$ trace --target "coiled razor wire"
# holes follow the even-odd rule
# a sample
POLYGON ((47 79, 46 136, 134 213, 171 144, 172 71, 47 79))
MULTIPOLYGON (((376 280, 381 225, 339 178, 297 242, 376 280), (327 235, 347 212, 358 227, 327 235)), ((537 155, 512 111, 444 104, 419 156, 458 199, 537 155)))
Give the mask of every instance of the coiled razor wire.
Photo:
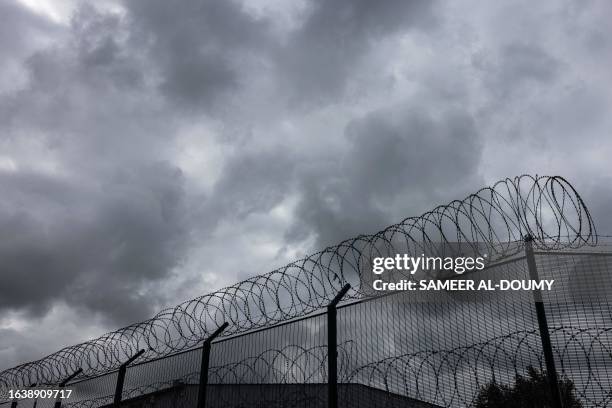
MULTIPOLYGON (((428 402, 448 407, 455 406, 474 406, 479 390, 492 381, 507 385, 513 382, 516 375, 525 376, 529 365, 541 371, 545 369, 539 331, 535 329, 517 331, 468 346, 457 347, 449 350, 430 350, 398 355, 364 365, 356 369, 342 380, 347 383, 358 383, 428 402)), ((612 401, 612 378, 599 372, 598 362, 612 363, 612 328, 591 327, 585 328, 563 326, 550 328, 551 337, 555 338, 553 350, 556 360, 561 363, 559 369, 563 377, 574 381, 576 396, 589 407, 608 407, 612 401)))
MULTIPOLYGON (((344 384, 359 384, 414 399, 447 407, 460 406, 471 407, 475 404, 479 390, 492 381, 507 385, 514 381, 516 375, 526 375, 528 365, 543 371, 545 367, 538 329, 516 331, 467 346, 443 350, 424 350, 394 356, 356 366, 358 348, 351 340, 338 344, 339 383, 344 384)), ((268 349, 255 356, 209 368, 209 384, 235 385, 227 399, 215 400, 215 406, 248 406, 253 396, 248 390, 241 391, 240 384, 279 385, 270 392, 263 388, 258 389, 258 401, 266 400, 266 406, 283 406, 311 400, 312 394, 303 389, 282 386, 289 384, 297 385, 318 384, 327 382, 327 346, 304 347, 297 345, 291 345, 278 349, 268 349)), ((597 371, 597 360, 612 361, 612 328, 559 326, 550 329, 557 346, 553 349, 562 377, 573 379, 577 397, 588 407, 608 407, 612 402, 612 378, 604 378, 597 371)), ((123 400, 135 398, 161 390, 170 390, 178 385, 197 385, 199 381, 199 370, 174 379, 138 386, 124 391, 123 400)), ((113 395, 106 396, 68 403, 67 407, 92 408, 112 403, 113 395)), ((325 404, 324 398, 317 402, 325 404)))
POLYGON ((0 395, 5 394, 9 388, 22 387, 33 383, 54 385, 79 368, 84 369, 81 378, 100 374, 117 368, 129 356, 143 348, 148 350, 139 361, 165 356, 194 347, 226 321, 231 323, 224 336, 272 325, 316 311, 327 305, 346 282, 353 286, 346 298, 361 298, 373 295, 362 282, 373 258, 401 253, 418 256, 424 253, 434 255, 453 255, 453 243, 461 243, 463 252, 468 248, 475 254, 488 254, 490 262, 521 252, 523 235, 530 234, 534 239, 534 246, 540 250, 559 250, 597 244, 595 225, 583 200, 568 181, 558 176, 523 176, 507 178, 466 197, 435 208, 418 217, 410 217, 375 234, 357 236, 263 275, 256 276, 231 286, 161 311, 155 317, 106 334, 98 338, 65 348, 41 359, 8 369, 0 373, 0 395))
MULTIPOLYGON (((209 367, 209 385, 273 384, 277 385, 290 384, 319 384, 327 382, 327 345, 321 345, 306 347, 299 345, 288 345, 281 348, 273 348, 265 350, 254 356, 250 356, 237 361, 221 365, 209 367)), ((194 371, 177 378, 164 381, 159 381, 131 388, 123 392, 122 399, 127 400, 162 390, 168 390, 179 385, 195 385, 199 383, 200 371, 194 371)), ((354 344, 351 340, 338 345, 338 359, 341 379, 349 374, 347 369, 354 354, 354 344)), ((112 403, 114 394, 67 403, 66 407, 92 408, 112 403)), ((233 390, 232 395, 232 401, 226 401, 227 405, 241 403, 246 407, 250 402, 248 396, 242 395, 239 391, 233 390)), ((269 403, 295 400, 296 396, 289 392, 275 393, 269 403)), ((264 396, 266 389, 259 389, 258 393, 264 396)))

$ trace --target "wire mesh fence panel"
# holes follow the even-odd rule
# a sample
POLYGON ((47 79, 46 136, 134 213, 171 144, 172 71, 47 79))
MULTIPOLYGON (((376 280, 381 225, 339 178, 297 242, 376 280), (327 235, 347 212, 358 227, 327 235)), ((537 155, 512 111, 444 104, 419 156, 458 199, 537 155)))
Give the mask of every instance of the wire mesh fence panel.
MULTIPOLYGON (((513 384, 517 375, 527 376, 530 367, 545 371, 541 339, 531 291, 462 291, 407 291, 341 304, 337 309, 339 407, 474 407, 481 389, 490 383, 513 384)), ((321 313, 267 328, 212 342, 206 402, 206 407, 326 407, 328 387, 327 313, 321 313)), ((556 365, 562 380, 572 380, 577 397, 585 407, 612 407, 612 312, 610 300, 612 284, 610 275, 612 256, 608 254, 569 253, 537 253, 537 266, 540 279, 555 279, 554 290, 542 292, 556 365)), ((198 348, 127 367, 121 407, 197 407, 202 349, 198 348)), ((68 384, 73 393, 65 407, 96 407, 112 405, 117 379, 117 371, 68 384)), ((519 258, 463 277, 477 280, 529 280, 525 257, 519 258)), ((53 406, 54 400, 38 400, 36 407, 53 406)), ((19 407, 33 406, 34 400, 19 400, 19 407)))
MULTIPOLYGON (((327 407, 326 393, 327 369, 326 315, 320 314, 315 316, 241 336, 222 340, 213 344, 211 355, 211 367, 209 371, 209 383, 206 406, 215 408, 244 406, 263 407, 327 407)), ((342 344, 339 349, 344 350, 342 344)))
POLYGON ((73 390, 71 397, 61 405, 65 407, 98 407, 112 403, 117 379, 117 372, 112 372, 104 375, 68 384, 66 388, 73 390))
MULTIPOLYGON (((211 345, 207 406, 325 406, 327 401, 326 383, 334 377, 326 365, 338 359, 340 406, 425 406, 474 407, 481 388, 492 383, 509 384, 532 367, 541 371, 554 360, 563 379, 571 380, 584 406, 610 406, 610 310, 609 255, 577 253, 598 243, 595 226, 581 197, 564 178, 522 176, 500 182, 413 218, 409 217, 374 234, 356 236, 267 273, 161 311, 152 318, 63 349, 45 357, 0 372, 0 397, 4 403, 9 389, 28 387, 32 384, 58 384, 81 368, 78 380, 69 384, 76 394, 64 406, 106 406, 113 402, 118 375, 132 356, 142 349, 144 354, 125 370, 122 406, 193 406, 197 403, 202 361, 202 343, 225 322, 224 338, 211 345), (544 293, 545 311, 534 307, 534 296, 528 291, 487 291, 457 292, 444 290, 394 293, 383 296, 372 288, 373 259, 401 254, 417 257, 421 254, 447 256, 488 255, 490 262, 503 262, 468 275, 472 279, 518 281, 530 280, 534 268, 527 268, 524 236, 528 234, 537 252, 537 266, 542 279, 555 279, 555 290, 544 293), (333 336, 336 331, 328 329, 325 308, 347 282, 353 286, 345 298, 356 303, 341 305, 337 312, 337 355, 330 360, 326 335, 333 336), (541 332, 542 316, 548 314, 548 328, 541 332), (550 333, 551 347, 546 346, 545 333, 550 333)), ((34 401, 21 400, 21 406, 34 401)))
MULTIPOLYGON (((472 406, 480 388, 491 381, 508 382, 513 380, 515 373, 529 366, 541 367, 541 350, 534 311, 528 293, 510 295, 491 292, 424 292, 404 292, 342 307, 339 311, 341 339, 354 342, 354 355, 344 381, 391 393, 395 400, 404 399, 403 403, 415 406, 472 406)), ((525 279, 526 272, 523 260, 518 260, 470 276, 471 280, 501 275, 514 279, 525 279)), ((383 397, 372 401, 365 399, 362 406, 394 406, 383 397)))
POLYGON ((578 397, 586 407, 599 407, 612 406, 612 273, 612 258, 609 254, 583 253, 567 254, 541 253, 536 256, 540 279, 555 279, 555 290, 543 293, 549 324, 553 327, 551 334, 557 370, 565 377, 573 381, 578 397))
MULTIPOLYGON (((528 376, 530 366, 544 373, 545 364, 533 293, 527 290, 511 291, 403 291, 341 304, 337 310, 339 407, 475 407, 480 390, 492 383, 511 385, 517 375, 528 376)), ((328 407, 328 316, 324 310, 313 315, 274 326, 216 340, 211 344, 206 407, 328 407)), ((539 279, 554 279, 554 290, 542 292, 556 367, 562 381, 572 381, 577 398, 584 407, 612 407, 612 276, 612 253, 546 253, 538 252, 536 256, 539 279)), ((202 347, 165 357, 127 366, 121 407, 197 407, 202 347)), ((117 370, 109 373, 67 384, 73 395, 61 405, 67 407, 96 407, 112 405, 117 381, 117 370)), ((459 278, 478 280, 528 281, 530 277, 525 257, 520 257, 459 278)), ((18 407, 52 407, 55 400, 18 400, 18 407)), ((10 400, 1 406, 10 406, 10 400)))
MULTIPOLYGON (((343 339, 352 339, 356 346, 356 356, 352 361, 352 370, 345 382, 357 383, 392 393, 395 399, 399 396, 443 406, 474 406, 479 392, 487 383, 512 384, 517 375, 528 376, 530 366, 541 371, 545 370, 540 336, 532 292, 523 290, 502 292, 421 292, 417 294, 406 292, 344 307, 339 314, 343 339)), ((612 360, 610 290, 610 255, 574 254, 570 255, 546 254, 538 259, 541 279, 555 279, 555 289, 547 292, 544 299, 557 367, 563 379, 572 381, 578 399, 587 407, 610 406, 612 360)), ((472 279, 503 278, 507 281, 525 281, 529 279, 524 259, 469 275, 472 279)), ((365 398, 362 406, 391 406, 383 398, 373 402, 365 398)))
POLYGON ((136 350, 145 349, 144 361, 167 356, 194 348, 224 322, 229 322, 225 336, 244 333, 315 313, 325 307, 346 282, 353 286, 347 297, 361 299, 374 295, 365 280, 372 257, 391 256, 401 253, 416 257, 421 253, 456 256, 466 248, 474 254, 488 253, 491 259, 501 260, 522 252, 522 239, 526 233, 533 236, 537 249, 553 251, 574 249, 597 244, 595 226, 583 201, 574 188, 561 176, 523 176, 507 178, 467 196, 433 208, 417 217, 408 217, 373 234, 353 237, 274 270, 161 311, 151 318, 107 333, 97 338, 64 348, 38 360, 18 365, 0 372, 0 397, 4 399, 9 387, 27 387, 32 383, 57 384, 78 368, 82 368, 81 378, 103 374, 118 369, 136 350), (461 246, 450 245, 453 240, 461 246))
POLYGON ((126 400, 138 397, 142 395, 147 394, 165 389, 176 388, 176 392, 180 393, 179 388, 183 385, 193 381, 194 373, 199 373, 200 362, 201 358, 201 348, 178 354, 171 358, 158 359, 152 362, 130 366, 127 368, 124 389, 122 395, 122 400, 126 400))

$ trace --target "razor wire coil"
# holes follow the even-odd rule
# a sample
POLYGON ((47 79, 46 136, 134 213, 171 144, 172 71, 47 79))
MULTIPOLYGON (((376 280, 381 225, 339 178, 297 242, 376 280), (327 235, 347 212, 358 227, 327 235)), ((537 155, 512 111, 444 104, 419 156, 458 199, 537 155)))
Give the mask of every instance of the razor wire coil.
POLYGON ((223 337, 270 326, 317 311, 326 306, 346 282, 351 283, 352 288, 347 297, 355 299, 372 296, 362 281, 372 258, 400 253, 417 254, 453 250, 449 243, 459 243, 470 248, 474 254, 487 253, 491 262, 516 254, 522 250, 522 240, 525 235, 533 236, 535 249, 549 251, 577 248, 597 244, 597 234, 589 212, 581 197, 568 181, 558 176, 523 176, 507 178, 466 197, 435 208, 418 217, 410 217, 377 233, 349 239, 263 275, 256 276, 207 295, 201 296, 160 312, 152 318, 108 333, 92 340, 64 348, 39 360, 23 364, 0 372, 0 396, 10 388, 22 387, 33 383, 54 385, 79 368, 84 369, 80 378, 98 375, 118 368, 125 359, 143 348, 148 351, 137 360, 144 361, 165 356, 195 347, 226 320, 230 324, 223 337))

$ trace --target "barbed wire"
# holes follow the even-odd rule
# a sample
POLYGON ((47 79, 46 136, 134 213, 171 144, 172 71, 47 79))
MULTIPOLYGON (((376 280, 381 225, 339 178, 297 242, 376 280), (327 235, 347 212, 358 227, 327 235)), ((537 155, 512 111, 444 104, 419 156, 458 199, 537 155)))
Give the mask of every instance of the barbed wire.
MULTIPOLYGON (((493 381, 499 384, 508 384, 514 381, 516 375, 525 375, 529 365, 541 370, 545 370, 539 329, 517 331, 476 344, 445 350, 430 350, 398 355, 367 364, 356 369, 345 378, 346 383, 355 382, 447 407, 456 406, 472 407, 481 388, 493 381)), ((595 327, 589 328, 563 326, 550 328, 555 358, 560 364, 560 373, 573 381, 578 398, 589 407, 608 407, 612 400, 612 377, 597 372, 603 363, 612 364, 612 328, 595 327)))
MULTIPOLYGON (((308 347, 300 345, 287 345, 279 349, 274 348, 268 349, 254 356, 250 356, 234 362, 209 367, 208 381, 210 385, 245 384, 290 384, 323 383, 327 381, 327 345, 319 345, 308 347)), ((123 392, 123 400, 134 398, 183 385, 195 385, 199 383, 200 371, 194 371, 177 378, 164 381, 159 381, 131 388, 123 392)), ((354 342, 347 341, 338 344, 338 360, 340 369, 339 373, 342 378, 349 374, 347 370, 354 352, 354 342)), ((114 395, 110 394, 104 396, 67 403, 66 407, 92 408, 103 405, 109 404, 113 401, 114 395)), ((248 396, 244 396, 234 390, 232 393, 233 403, 242 402, 248 405, 248 396)), ((291 390, 272 397, 281 401, 292 400, 291 390)), ((261 395, 265 390, 258 390, 261 395)))
MULTIPOLYGON (((507 385, 518 375, 525 375, 529 365, 543 371, 544 364, 538 329, 517 331, 474 344, 446 350, 426 350, 389 357, 353 368, 360 349, 352 340, 338 344, 339 382, 345 385, 363 385, 402 396, 447 407, 458 406, 474 407, 479 390, 493 381, 507 385)), ((269 406, 284 406, 290 403, 311 401, 314 395, 306 389, 309 384, 324 384, 327 378, 327 347, 319 345, 307 348, 299 345, 291 345, 278 349, 268 349, 255 356, 251 356, 234 362, 211 367, 209 371, 209 385, 236 385, 226 395, 216 394, 215 406, 236 406, 265 400, 269 406), (298 387, 257 388, 256 394, 250 389, 251 385, 303 385, 302 390, 298 387)), ((575 391, 579 399, 590 407, 608 407, 612 401, 612 377, 603 377, 596 370, 603 359, 612 362, 612 328, 560 326, 549 328, 555 344, 553 349, 561 375, 574 380, 575 391)), ((123 400, 141 396, 183 385, 198 385, 200 372, 195 371, 176 379, 143 385, 124 391, 123 400)), ((107 396, 68 403, 69 407, 90 408, 111 403, 114 395, 107 396)), ((326 403, 323 395, 318 402, 326 403)))
POLYGON ((523 176, 502 180, 463 199, 439 206, 418 217, 410 217, 373 235, 362 235, 349 239, 268 273, 251 278, 220 290, 182 303, 173 308, 163 310, 152 318, 120 329, 91 340, 64 348, 39 360, 23 364, 0 372, 0 396, 9 389, 34 383, 55 384, 79 368, 84 369, 80 378, 97 375, 116 369, 127 358, 143 348, 148 351, 137 361, 144 361, 168 355, 195 347, 225 321, 231 324, 223 335, 227 336, 269 326, 314 312, 327 305, 345 283, 353 285, 346 299, 373 296, 367 285, 362 285, 373 257, 392 256, 397 253, 413 254, 450 255, 457 251, 457 242, 463 254, 467 249, 475 254, 487 254, 492 261, 513 255, 521 251, 523 235, 534 236, 534 246, 541 250, 559 250, 597 244, 597 237, 594 224, 583 200, 567 180, 559 176, 523 176))

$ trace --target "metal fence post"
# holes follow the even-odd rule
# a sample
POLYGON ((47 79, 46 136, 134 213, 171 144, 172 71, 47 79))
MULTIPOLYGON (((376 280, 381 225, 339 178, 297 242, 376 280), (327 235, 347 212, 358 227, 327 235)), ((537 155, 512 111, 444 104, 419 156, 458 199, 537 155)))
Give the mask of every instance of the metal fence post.
MULTIPOLYGON (((37 407, 37 403, 38 399, 36 398, 34 401, 32 408, 36 408, 37 407)), ((30 388, 33 388, 37 386, 37 383, 34 383, 30 385, 30 388)))
MULTIPOLYGON (((16 408, 18 405, 18 399, 16 398, 15 397, 11 403, 10 408, 16 408)), ((36 387, 37 383, 33 383, 28 387, 31 388, 36 387)), ((35 399, 33 407, 35 408, 36 406, 37 399, 35 399)))
POLYGON ((197 408, 204 408, 206 404, 206 394, 208 382, 208 374, 211 345, 212 341, 219 335, 227 328, 229 324, 225 322, 213 333, 204 341, 202 349, 202 355, 200 371, 200 380, 198 394, 198 399, 197 408))
POLYGON ((135 355, 130 358, 120 366, 118 373, 113 405, 115 407, 119 407, 122 399, 123 388, 127 367, 130 364, 145 352, 145 350, 141 348, 135 355))
MULTIPOLYGON (((541 340, 547 372, 548 381, 549 381, 553 407, 556 408, 563 408, 554 358, 548 325, 541 290, 537 289, 532 291, 535 303, 536 313, 538 321, 541 340)), ((535 281, 539 281, 539 277, 537 269, 533 247, 533 237, 527 234, 524 239, 525 245, 525 250, 530 279, 535 281)))
MULTIPOLYGON (((69 381, 71 380, 83 371, 82 368, 80 368, 77 370, 72 374, 66 378, 60 383, 59 384, 59 388, 64 388, 69 381)), ((61 408, 61 397, 60 399, 58 395, 58 398, 55 403, 53 408, 61 408)))
POLYGON ((348 291, 351 287, 350 284, 346 284, 327 307, 328 333, 328 408, 338 408, 337 357, 337 310, 336 306, 348 291))

